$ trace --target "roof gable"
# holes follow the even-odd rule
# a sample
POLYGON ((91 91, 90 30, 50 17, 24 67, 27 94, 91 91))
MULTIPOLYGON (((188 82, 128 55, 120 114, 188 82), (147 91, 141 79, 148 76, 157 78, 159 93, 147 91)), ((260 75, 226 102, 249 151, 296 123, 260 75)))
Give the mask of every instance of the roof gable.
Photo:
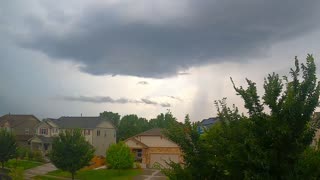
POLYGON ((178 145, 169 139, 165 137, 162 131, 164 130, 160 128, 155 128, 151 129, 141 133, 129 138, 126 140, 124 141, 130 143, 130 141, 132 141, 140 144, 147 147, 178 147, 178 145))
POLYGON ((8 114, 1 117, 0 118, 0 126, 5 126, 3 125, 7 123, 9 124, 11 128, 13 128, 21 126, 28 128, 33 128, 42 121, 40 121, 40 120, 33 115, 16 115, 8 114))

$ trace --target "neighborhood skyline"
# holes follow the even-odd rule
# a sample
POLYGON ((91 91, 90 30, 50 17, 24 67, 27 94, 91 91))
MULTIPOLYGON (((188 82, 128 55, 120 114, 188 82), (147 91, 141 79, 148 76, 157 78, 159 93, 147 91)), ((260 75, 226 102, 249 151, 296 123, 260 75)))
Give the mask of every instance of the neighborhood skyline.
POLYGON ((52 2, 48 0, 32 0, 23 2, 15 0, 0 3, 0 115, 9 114, 33 114, 41 119, 46 118, 57 118, 61 116, 98 116, 100 112, 107 111, 117 112, 122 115, 133 114, 150 119, 161 113, 165 113, 169 109, 181 122, 188 113, 193 122, 216 116, 214 101, 226 97, 229 105, 235 104, 244 112, 243 102, 233 89, 230 79, 231 76, 237 86, 245 85, 245 77, 257 83, 259 92, 261 97, 264 77, 273 72, 288 76, 289 68, 294 65, 294 57, 298 56, 299 61, 303 63, 308 53, 313 54, 318 68, 316 73, 320 78, 320 51, 318 43, 320 36, 319 22, 320 13, 317 9, 320 4, 317 0, 281 2, 261 0, 257 1, 243 0, 236 2, 207 0, 200 2, 192 0, 172 1, 167 0, 141 1, 118 0, 92 1, 79 0, 52 2))

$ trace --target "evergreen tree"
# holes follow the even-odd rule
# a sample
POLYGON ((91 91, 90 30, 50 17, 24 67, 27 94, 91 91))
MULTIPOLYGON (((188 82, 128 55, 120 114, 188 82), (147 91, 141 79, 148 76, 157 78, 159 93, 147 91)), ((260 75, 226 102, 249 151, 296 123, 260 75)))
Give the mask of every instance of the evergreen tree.
POLYGON ((12 132, 5 130, 7 129, 1 129, 0 127, 0 161, 3 169, 4 167, 4 163, 11 159, 15 157, 17 150, 17 146, 15 137, 12 132))

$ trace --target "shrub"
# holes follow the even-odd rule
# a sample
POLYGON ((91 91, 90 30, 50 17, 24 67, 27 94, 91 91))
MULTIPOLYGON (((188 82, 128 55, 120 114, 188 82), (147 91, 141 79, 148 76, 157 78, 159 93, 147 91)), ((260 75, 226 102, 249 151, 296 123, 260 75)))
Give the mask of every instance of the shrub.
POLYGON ((11 173, 10 171, 9 175, 12 179, 13 180, 24 180, 24 169, 20 167, 12 169, 11 168, 11 173))
POLYGON ((22 147, 18 147, 17 152, 17 158, 22 159, 28 159, 28 156, 31 150, 28 148, 22 147))
POLYGON ((44 159, 41 152, 39 151, 33 151, 33 160, 36 161, 40 162, 44 162, 44 159))
POLYGON ((29 160, 33 160, 34 154, 30 149, 28 152, 27 150, 27 159, 29 160))
POLYGON ((134 160, 134 156, 129 147, 123 142, 119 142, 118 144, 112 144, 107 151, 106 156, 106 160, 109 168, 116 169, 125 169, 132 168, 133 166, 134 160))

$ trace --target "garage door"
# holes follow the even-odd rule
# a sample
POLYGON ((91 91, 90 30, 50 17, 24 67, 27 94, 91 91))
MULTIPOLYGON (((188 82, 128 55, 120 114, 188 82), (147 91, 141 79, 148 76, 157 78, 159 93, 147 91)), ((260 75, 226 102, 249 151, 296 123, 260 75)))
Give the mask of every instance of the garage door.
POLYGON ((165 167, 167 167, 166 161, 169 162, 170 162, 170 160, 177 163, 179 162, 179 155, 173 154, 150 154, 150 166, 151 168, 155 167, 158 163, 162 166, 165 167))

